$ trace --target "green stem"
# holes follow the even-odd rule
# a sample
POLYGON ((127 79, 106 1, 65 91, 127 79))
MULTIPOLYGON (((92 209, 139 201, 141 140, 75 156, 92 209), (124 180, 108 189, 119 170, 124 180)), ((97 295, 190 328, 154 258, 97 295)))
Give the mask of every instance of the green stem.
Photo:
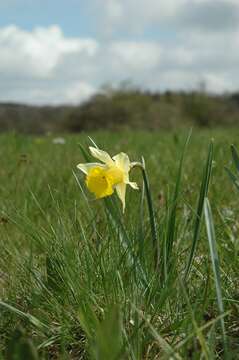
POLYGON ((154 261, 155 267, 157 270, 159 263, 159 257, 160 253, 159 250, 157 233, 156 226, 155 215, 151 194, 148 177, 146 172, 144 159, 142 157, 142 163, 134 163, 133 167, 139 167, 141 170, 143 178, 145 188, 145 192, 147 201, 149 215, 150 221, 151 235, 153 244, 154 254, 154 261))

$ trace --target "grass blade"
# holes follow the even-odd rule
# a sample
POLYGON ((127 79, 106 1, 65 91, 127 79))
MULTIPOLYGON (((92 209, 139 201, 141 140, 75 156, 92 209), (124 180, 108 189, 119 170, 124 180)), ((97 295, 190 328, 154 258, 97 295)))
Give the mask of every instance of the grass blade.
POLYGON ((28 320, 32 325, 39 329, 44 330, 49 330, 49 327, 43 323, 34 316, 28 313, 23 312, 15 307, 12 306, 0 300, 0 307, 2 307, 15 314, 23 318, 28 320))
POLYGON ((140 276, 140 280, 144 287, 148 287, 148 281, 146 275, 139 258, 136 255, 132 247, 133 245, 130 239, 126 229, 119 210, 116 203, 113 200, 115 199, 105 198, 104 200, 106 212, 108 215, 108 219, 111 223, 115 229, 115 230, 119 232, 120 237, 119 238, 122 248, 125 252, 125 256, 127 256, 128 263, 130 267, 137 269, 136 273, 140 276))
POLYGON ((231 150, 232 156, 234 163, 235 166, 238 172, 239 172, 239 156, 236 149, 234 145, 231 145, 231 150))
POLYGON ((225 169, 229 176, 232 181, 237 189, 238 191, 239 189, 239 180, 231 171, 231 170, 226 167, 225 168, 225 169))
POLYGON ((181 286, 182 291, 182 295, 183 294, 187 304, 187 306, 191 315, 192 322, 195 334, 201 346, 204 357, 209 360, 209 351, 208 347, 206 343, 206 340, 201 330, 196 321, 195 314, 194 310, 190 302, 189 295, 188 297, 187 291, 183 283, 179 277, 179 282, 181 286))
POLYGON ((160 252, 159 247, 157 232, 156 222, 154 209, 151 194, 148 177, 146 172, 144 159, 142 157, 142 165, 141 169, 143 178, 145 191, 148 207, 150 222, 151 233, 154 251, 154 260, 155 268, 158 268, 160 252))
POLYGON ((191 136, 191 130, 186 140, 180 160, 178 171, 175 188, 172 202, 172 206, 169 213, 169 217, 167 226, 167 230, 165 251, 165 255, 163 259, 164 276, 165 280, 167 277, 168 269, 171 258, 172 251, 175 238, 176 226, 176 216, 178 200, 181 181, 184 158, 186 150, 187 147, 191 136))
MULTIPOLYGON (((220 276, 220 270, 219 259, 217 249, 216 239, 213 219, 210 204, 208 199, 206 197, 205 202, 204 208, 205 220, 206 226, 211 258, 215 284, 217 299, 218 306, 220 315, 224 315, 224 309, 222 297, 221 281, 220 276)), ((227 343, 225 326, 224 319, 222 316, 220 319, 221 328, 222 332, 224 349, 225 355, 227 355, 227 343)))
POLYGON ((208 156, 205 168, 203 173, 201 185, 200 192, 197 209, 195 222, 194 227, 193 240, 191 249, 188 261, 186 268, 185 275, 184 279, 186 280, 189 274, 192 264, 196 250, 199 237, 201 222, 203 211, 204 201, 207 196, 208 190, 211 174, 212 167, 213 151, 213 142, 211 141, 209 148, 208 156))

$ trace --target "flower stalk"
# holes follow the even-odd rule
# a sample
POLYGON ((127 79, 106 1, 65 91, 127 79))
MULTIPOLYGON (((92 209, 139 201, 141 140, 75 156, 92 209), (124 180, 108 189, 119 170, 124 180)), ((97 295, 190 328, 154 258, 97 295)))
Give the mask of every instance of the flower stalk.
POLYGON ((159 248, 154 210, 148 178, 143 157, 141 162, 130 162, 128 155, 122 152, 112 157, 106 152, 96 147, 89 147, 90 152, 93 157, 100 161, 95 163, 81 163, 76 166, 86 175, 86 185, 89 191, 94 194, 97 199, 108 197, 113 194, 115 190, 122 203, 123 213, 125 209, 125 204, 126 186, 128 185, 137 190, 138 188, 137 183, 129 181, 129 174, 132 169, 137 167, 141 169, 144 185, 150 221, 151 235, 153 244, 155 268, 158 268, 159 262, 159 248))
POLYGON ((144 184, 147 203, 149 216, 150 220, 151 236, 153 245, 154 253, 154 261, 155 269, 158 269, 159 263, 159 259, 160 253, 158 241, 157 230, 156 226, 155 213, 153 205, 148 177, 146 169, 145 164, 144 158, 142 158, 142 163, 138 162, 131 163, 131 169, 137 167, 141 170, 142 175, 144 184))

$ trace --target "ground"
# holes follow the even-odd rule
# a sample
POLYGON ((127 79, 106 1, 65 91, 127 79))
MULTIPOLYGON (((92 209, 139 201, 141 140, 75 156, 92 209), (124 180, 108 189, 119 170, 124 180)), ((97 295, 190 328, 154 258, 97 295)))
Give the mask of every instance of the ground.
POLYGON ((186 147, 180 177, 180 161, 190 129, 167 132, 102 132, 63 136, 61 141, 52 136, 40 137, 6 134, 0 137, 1 156, 0 179, 0 246, 1 250, 0 265, 0 358, 33 359, 41 358, 72 359, 188 359, 237 358, 239 343, 239 301, 238 252, 239 248, 238 227, 239 193, 225 170, 227 166, 236 174, 231 155, 230 144, 239 145, 239 129, 193 130, 186 147), (140 190, 127 189, 126 209, 123 215, 119 200, 114 196, 104 200, 95 200, 86 189, 83 175, 76 167, 77 163, 85 161, 84 154, 90 143, 88 136, 94 139, 98 146, 113 155, 122 151, 127 153, 132 161, 140 161, 144 156, 155 217, 148 215, 147 192, 143 191, 142 175, 140 169, 133 169, 130 175, 131 179, 139 184, 140 190), (152 234, 152 220, 156 225, 156 246, 152 234), (155 255, 158 251, 159 263, 155 263, 155 255), (207 185, 210 172, 211 176, 207 194, 207 185))

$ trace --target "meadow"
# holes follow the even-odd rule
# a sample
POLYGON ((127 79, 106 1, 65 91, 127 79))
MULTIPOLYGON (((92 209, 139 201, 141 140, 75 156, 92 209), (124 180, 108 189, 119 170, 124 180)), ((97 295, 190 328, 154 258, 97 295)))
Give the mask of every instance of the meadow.
POLYGON ((190 130, 160 131, 91 132, 78 135, 64 135, 65 144, 58 143, 50 136, 40 137, 15 134, 1 134, 0 139, 1 160, 0 173, 0 346, 0 359, 94 359, 105 360, 128 359, 132 360, 169 359, 239 359, 239 236, 239 192, 224 167, 228 168, 237 176, 237 170, 231 155, 230 144, 239 149, 239 129, 222 129, 203 130, 193 129, 190 137, 190 130), (140 161, 144 158, 148 183, 144 182, 140 169, 132 169, 130 179, 139 183, 139 191, 127 188, 126 209, 123 215, 119 200, 115 195, 96 201, 86 189, 83 175, 75 166, 88 160, 89 135, 98 146, 113 155, 122 151, 128 154, 131 161, 140 161))

